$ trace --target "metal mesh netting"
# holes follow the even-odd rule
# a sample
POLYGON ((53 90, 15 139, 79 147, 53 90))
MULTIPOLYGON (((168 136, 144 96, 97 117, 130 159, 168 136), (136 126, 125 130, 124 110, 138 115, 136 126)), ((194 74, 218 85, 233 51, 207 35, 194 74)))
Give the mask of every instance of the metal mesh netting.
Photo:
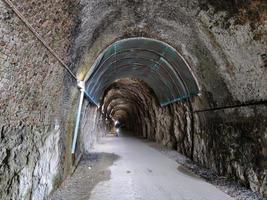
POLYGON ((91 101, 98 106, 99 106, 104 91, 115 81, 121 78, 136 78, 145 82, 154 92, 162 106, 184 99, 194 96, 199 94, 199 88, 196 80, 185 60, 182 57, 176 50, 167 44, 157 40, 145 38, 129 38, 114 43, 105 50, 98 58, 88 73, 86 84, 86 95, 90 97, 91 101))

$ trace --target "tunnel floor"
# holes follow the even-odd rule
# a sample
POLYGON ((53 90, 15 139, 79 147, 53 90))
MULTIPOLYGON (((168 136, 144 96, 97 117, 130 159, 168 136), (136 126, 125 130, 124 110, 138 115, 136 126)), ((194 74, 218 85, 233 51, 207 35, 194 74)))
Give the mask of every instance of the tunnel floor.
POLYGON ((73 176, 63 184, 62 188, 55 192, 51 199, 56 199, 95 200, 185 200, 226 200, 232 198, 204 180, 194 175, 178 170, 181 166, 157 150, 153 148, 143 141, 137 138, 131 137, 122 132, 119 137, 109 136, 104 137, 99 144, 95 145, 93 152, 85 156, 85 158, 79 165, 73 176))

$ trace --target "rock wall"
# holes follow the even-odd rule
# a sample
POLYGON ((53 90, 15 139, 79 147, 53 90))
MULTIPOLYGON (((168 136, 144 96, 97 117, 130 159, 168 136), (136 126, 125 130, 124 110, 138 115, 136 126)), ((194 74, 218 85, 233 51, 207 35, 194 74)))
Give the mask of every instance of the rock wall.
POLYGON ((90 104, 89 101, 84 101, 82 111, 81 121, 79 134, 78 149, 77 156, 84 154, 84 153, 88 155, 93 147, 94 144, 99 141, 99 138, 105 135, 108 131, 104 123, 104 120, 99 109, 94 105, 90 104))
POLYGON ((245 116, 239 113, 246 112, 249 109, 235 109, 223 111, 218 111, 214 113, 202 114, 195 116, 196 125, 195 123, 194 142, 194 160, 215 170, 218 174, 225 175, 236 180, 249 187, 254 191, 256 191, 266 196, 266 155, 264 154, 265 144, 264 138, 266 133, 266 117, 260 113, 267 108, 259 106, 258 108, 255 107, 251 107, 252 113, 245 116))
MULTIPOLYGON (((45 198, 61 181, 66 171, 67 167, 63 167, 69 158, 66 156, 68 127, 72 122, 73 118, 67 109, 71 109, 72 100, 71 93, 75 93, 74 83, 68 76, 61 66, 41 44, 3 1, 0 1, 0 108, 1 112, 0 117, 0 197, 2 200, 13 199, 21 199, 25 200, 29 199, 40 200, 45 198), (68 81, 68 94, 65 93, 66 85, 68 81)), ((34 1, 17 0, 19 1, 12 1, 47 42, 67 63, 68 59, 68 50, 71 44, 71 32, 74 22, 72 10, 73 6, 73 1, 46 1, 48 0, 34 1)))

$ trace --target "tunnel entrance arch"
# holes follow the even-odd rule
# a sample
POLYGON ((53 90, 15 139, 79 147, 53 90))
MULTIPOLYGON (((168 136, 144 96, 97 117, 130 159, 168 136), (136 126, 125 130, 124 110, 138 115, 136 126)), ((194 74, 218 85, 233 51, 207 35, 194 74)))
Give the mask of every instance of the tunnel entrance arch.
POLYGON ((78 81, 78 86, 81 90, 80 102, 78 107, 77 118, 74 133, 72 148, 72 153, 74 154, 76 146, 80 117, 84 94, 92 103, 100 108, 102 99, 106 90, 117 80, 127 78, 142 80, 150 88, 151 88, 161 106, 165 106, 178 101, 184 100, 188 100, 191 110, 192 110, 189 98, 200 94, 200 88, 197 80, 190 67, 186 61, 178 51, 167 43, 155 39, 140 37, 134 37, 120 40, 110 45, 99 55, 87 74, 83 81, 78 81))
POLYGON ((149 87, 153 90, 161 106, 164 106, 174 102, 192 97, 200 94, 200 89, 197 80, 185 59, 171 46, 161 41, 149 38, 139 37, 131 38, 120 40, 112 44, 103 51, 98 57, 85 78, 85 93, 93 103, 99 107, 101 102, 101 98, 104 94, 104 91, 115 81, 122 78, 136 78, 146 82, 149 87))

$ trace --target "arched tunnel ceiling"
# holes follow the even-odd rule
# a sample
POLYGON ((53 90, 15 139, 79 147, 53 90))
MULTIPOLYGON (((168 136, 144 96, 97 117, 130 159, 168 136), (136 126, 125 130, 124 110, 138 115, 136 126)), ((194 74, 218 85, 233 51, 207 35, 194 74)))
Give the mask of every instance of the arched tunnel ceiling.
POLYGON ((197 81, 185 60, 176 50, 166 43, 152 39, 139 37, 137 38, 131 38, 118 41, 112 44, 101 53, 87 75, 85 86, 86 95, 90 97, 91 101, 98 106, 100 106, 101 99, 106 89, 115 81, 122 78, 136 78, 143 81, 153 90, 161 105, 162 106, 187 98, 198 95, 200 91, 197 81))

